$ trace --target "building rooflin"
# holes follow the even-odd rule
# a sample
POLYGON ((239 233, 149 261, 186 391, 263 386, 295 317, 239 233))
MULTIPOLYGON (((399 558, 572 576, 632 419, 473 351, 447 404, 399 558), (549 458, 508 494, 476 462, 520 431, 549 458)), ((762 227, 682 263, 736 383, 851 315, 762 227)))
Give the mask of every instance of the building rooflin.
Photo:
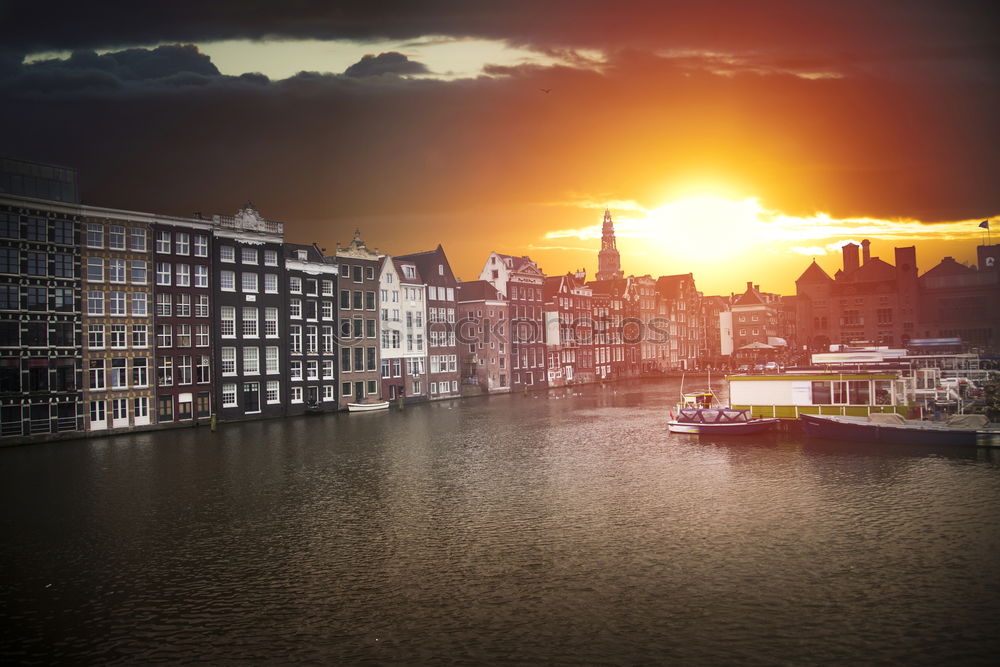
POLYGON ((413 263, 424 277, 426 277, 435 272, 435 265, 442 264, 447 267, 450 273, 450 264, 447 259, 445 252, 442 245, 438 244, 434 250, 413 253, 402 255, 398 255, 395 259, 413 263))
POLYGON ((402 260, 398 257, 393 257, 393 262, 397 272, 399 274, 401 283, 412 284, 423 284, 423 280, 420 271, 415 262, 402 260), (404 264, 412 266, 414 270, 415 274, 413 278, 407 278, 403 266, 404 264))
POLYGON ((938 264, 923 274, 921 278, 930 278, 977 273, 976 269, 962 264, 956 261, 953 257, 947 256, 942 259, 938 264))
POLYGON ((870 259, 849 275, 849 279, 853 282, 857 283, 886 281, 895 279, 896 275, 895 267, 879 258, 875 257, 870 259))
POLYGON ((807 269, 794 281, 797 283, 815 283, 832 282, 833 280, 816 262, 814 258, 812 262, 807 269))
POLYGON ((459 283, 457 287, 456 300, 460 302, 465 301, 500 301, 505 300, 503 296, 489 281, 479 280, 459 283))

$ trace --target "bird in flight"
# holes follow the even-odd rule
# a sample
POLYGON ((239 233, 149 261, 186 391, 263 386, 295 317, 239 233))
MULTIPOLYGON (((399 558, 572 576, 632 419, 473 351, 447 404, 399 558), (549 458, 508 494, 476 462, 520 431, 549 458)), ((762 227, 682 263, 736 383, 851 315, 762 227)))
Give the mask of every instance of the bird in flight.
POLYGON ((541 91, 545 93, 550 93, 552 89, 548 88, 540 88, 541 91))

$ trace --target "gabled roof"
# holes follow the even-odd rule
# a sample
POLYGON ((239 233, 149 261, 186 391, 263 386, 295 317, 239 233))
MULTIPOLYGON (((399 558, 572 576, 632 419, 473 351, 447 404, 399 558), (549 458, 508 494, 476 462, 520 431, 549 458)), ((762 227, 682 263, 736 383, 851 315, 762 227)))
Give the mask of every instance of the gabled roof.
POLYGON ((536 263, 527 256, 520 256, 520 257, 494 252, 494 253, 504 264, 510 270, 515 271, 530 270, 534 272, 541 273, 536 263))
POLYGON ((500 301, 505 300, 503 296, 489 281, 479 280, 475 281, 462 282, 457 285, 456 292, 456 300, 460 302, 465 301, 500 301))
POLYGON ((957 275, 964 275, 972 273, 977 273, 976 269, 961 264, 952 257, 948 256, 943 258, 937 265, 923 274, 920 278, 935 277, 941 277, 957 275))
POLYGON ((896 270, 892 265, 874 256, 867 261, 855 271, 850 276, 851 281, 856 283, 892 280, 896 279, 896 270))
POLYGON ((412 284, 423 284, 423 280, 419 268, 414 262, 400 259, 399 257, 393 257, 393 263, 399 276, 401 283, 412 284), (407 278, 403 269, 404 264, 409 265, 414 267, 415 274, 415 278, 407 278))
POLYGON ((682 285, 689 281, 693 290, 694 284, 693 274, 689 273, 683 274, 664 276, 659 277, 656 282, 655 289, 662 296, 669 299, 675 299, 680 298, 681 294, 682 285))
POLYGON ((765 303, 757 290, 751 285, 749 285, 746 290, 734 303, 735 306, 743 306, 764 305, 765 303))
POLYGON ((834 280, 816 263, 815 258, 807 269, 794 282, 807 284, 812 283, 820 283, 831 282, 834 280))
POLYGON ((283 252, 286 259, 298 259, 298 251, 303 250, 307 252, 307 261, 316 262, 324 262, 324 256, 315 245, 288 243, 283 243, 283 252))
POLYGON ((454 280, 454 276, 442 245, 439 244, 434 250, 408 254, 404 255, 398 255, 395 259, 413 263, 425 279, 432 275, 437 273, 437 265, 441 264, 445 266, 446 274, 450 279, 454 280))

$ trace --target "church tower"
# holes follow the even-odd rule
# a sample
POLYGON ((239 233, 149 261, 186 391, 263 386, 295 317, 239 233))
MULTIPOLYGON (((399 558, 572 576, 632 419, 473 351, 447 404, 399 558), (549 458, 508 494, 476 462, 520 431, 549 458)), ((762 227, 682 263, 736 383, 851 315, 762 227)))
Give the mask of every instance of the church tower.
POLYGON ((610 211, 606 209, 604 214, 602 234, 602 243, 599 258, 598 270, 595 276, 597 280, 605 280, 624 277, 624 273, 620 267, 620 257, 616 245, 616 241, 610 211))

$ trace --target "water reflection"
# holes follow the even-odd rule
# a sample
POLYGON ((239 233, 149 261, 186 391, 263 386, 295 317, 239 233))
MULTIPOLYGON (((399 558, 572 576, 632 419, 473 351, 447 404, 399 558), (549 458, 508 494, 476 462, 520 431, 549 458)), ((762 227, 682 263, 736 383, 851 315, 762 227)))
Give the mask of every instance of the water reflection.
POLYGON ((998 549, 995 509, 1000 498, 997 461, 992 453, 804 440, 782 433, 746 438, 702 438, 667 433, 663 416, 680 391, 677 382, 641 382, 525 396, 502 396, 357 415, 334 415, 160 433, 0 450, 3 553, 3 658, 49 662, 342 662, 575 663, 973 662, 993 659, 997 645, 991 621, 1000 609, 1000 588, 990 570, 998 549))

